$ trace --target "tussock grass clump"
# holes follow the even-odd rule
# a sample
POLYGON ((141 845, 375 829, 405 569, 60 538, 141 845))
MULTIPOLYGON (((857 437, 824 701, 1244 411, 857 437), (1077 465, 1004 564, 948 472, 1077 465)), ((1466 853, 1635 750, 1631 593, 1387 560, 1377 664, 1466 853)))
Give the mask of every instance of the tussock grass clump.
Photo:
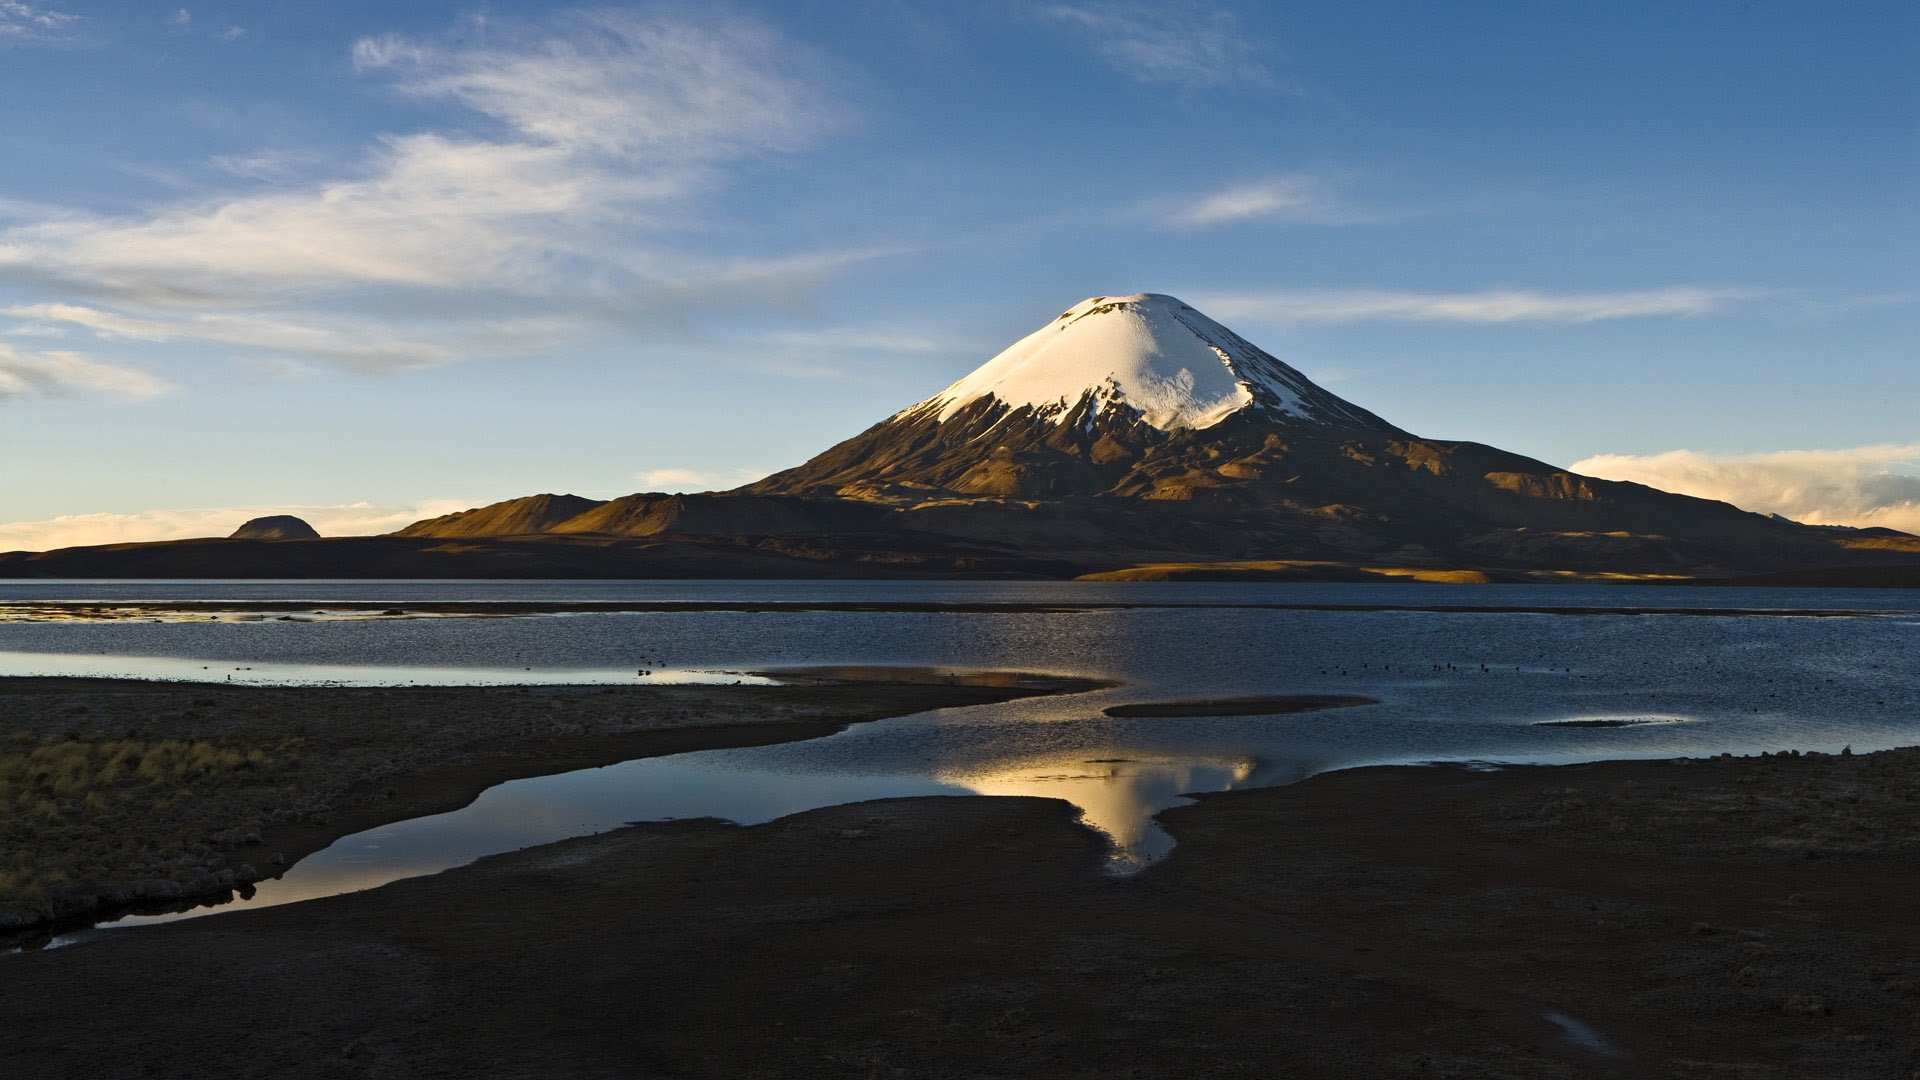
POLYGON ((56 916, 91 905, 104 893, 126 899, 159 898, 214 871, 220 862, 215 848, 232 846, 235 820, 253 822, 260 791, 296 762, 297 737, 267 747, 229 739, 64 738, 35 742, 15 738, 0 748, 0 923, 56 916))

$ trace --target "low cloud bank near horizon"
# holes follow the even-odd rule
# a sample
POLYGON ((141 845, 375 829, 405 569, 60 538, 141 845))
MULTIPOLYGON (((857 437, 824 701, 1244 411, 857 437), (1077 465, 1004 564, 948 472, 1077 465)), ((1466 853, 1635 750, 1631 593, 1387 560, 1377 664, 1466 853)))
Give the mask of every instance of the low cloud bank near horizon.
POLYGON ((303 518, 324 537, 370 535, 392 532, 418 520, 463 510, 479 504, 449 500, 424 500, 412 505, 382 506, 364 502, 344 505, 312 506, 308 505, 165 509, 128 514, 105 513, 65 515, 48 520, 0 523, 0 551, 44 551, 70 547, 228 536, 248 519, 285 514, 303 518))
POLYGON ((705 470, 667 467, 643 470, 635 473, 635 479, 650 491, 679 492, 696 492, 729 490, 753 482, 769 474, 766 470, 739 468, 720 470, 705 470))
POLYGON ((1833 450, 1794 450, 1746 455, 1710 455, 1684 449, 1650 455, 1599 454, 1571 464, 1573 471, 1606 479, 1637 482, 1673 492, 1724 501, 1754 512, 1775 513, 1807 524, 1889 528, 1920 535, 1920 476, 1914 470, 1920 470, 1920 444, 1871 446, 1833 450))

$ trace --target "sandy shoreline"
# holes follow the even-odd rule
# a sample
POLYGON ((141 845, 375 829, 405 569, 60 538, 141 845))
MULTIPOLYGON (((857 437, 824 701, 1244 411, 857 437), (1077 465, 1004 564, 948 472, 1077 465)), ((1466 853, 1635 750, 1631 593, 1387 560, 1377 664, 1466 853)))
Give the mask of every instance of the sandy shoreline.
POLYGON ((685 751, 756 745, 825 736, 853 723, 950 706, 988 703, 1105 685, 1085 680, 993 673, 922 677, 907 669, 831 669, 800 675, 790 685, 754 686, 276 688, 72 678, 0 678, 0 930, 39 932, 125 910, 165 910, 230 893, 344 836, 390 822, 457 809, 500 782, 685 751))

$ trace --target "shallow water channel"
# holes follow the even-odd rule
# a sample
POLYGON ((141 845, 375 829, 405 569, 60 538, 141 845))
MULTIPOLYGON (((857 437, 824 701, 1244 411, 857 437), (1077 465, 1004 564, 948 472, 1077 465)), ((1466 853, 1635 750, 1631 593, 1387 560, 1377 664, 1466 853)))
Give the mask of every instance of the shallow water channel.
MULTIPOLYGON (((269 672, 258 681, 389 682, 543 682, 740 678, 738 672, 817 664, 889 664, 1086 676, 1119 682, 1113 689, 933 712, 859 725, 832 737, 778 745, 683 754, 498 785, 464 809, 346 837, 260 886, 253 899, 186 915, 335 894, 462 864, 485 855, 650 820, 712 816, 749 824, 820 806, 898 795, 1024 794, 1066 798, 1112 840, 1115 870, 1146 866, 1171 846, 1152 818, 1187 793, 1284 784, 1327 769, 1372 763, 1446 761, 1515 763, 1799 750, 1873 749, 1920 742, 1920 620, 1913 594, 1891 591, 1650 589, 1618 586, 1080 586, 1073 583, 624 583, 474 585, 458 583, 326 583, 334 597, 417 603, 439 587, 448 599, 680 598, 685 610, 394 620, 0 621, 0 671, 61 662, 67 673, 154 677, 155 669, 269 672), (1111 718, 1108 705, 1264 694, 1360 694, 1380 704, 1277 716, 1111 718), (1032 610, 819 610, 805 605, 850 598, 916 604, 1036 604, 1032 610), (701 603, 749 596, 793 605, 772 611, 704 610, 701 603), (1573 610, 1689 607, 1749 614, 1572 614, 1573 610)), ((221 599, 249 589, 317 601, 312 583, 167 583, 158 599, 221 599)), ((140 585, 68 585, 67 599, 98 599, 110 586, 138 594, 140 585)))

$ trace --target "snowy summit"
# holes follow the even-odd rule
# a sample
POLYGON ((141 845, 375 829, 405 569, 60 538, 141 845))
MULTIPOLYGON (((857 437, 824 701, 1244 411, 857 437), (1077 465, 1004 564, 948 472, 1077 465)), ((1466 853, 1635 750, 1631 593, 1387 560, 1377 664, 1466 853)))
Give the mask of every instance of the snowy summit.
POLYGON ((1374 426, 1380 421, 1319 388, 1298 372, 1173 296, 1146 293, 1121 296, 1101 296, 1082 301, 932 398, 903 412, 901 416, 931 411, 942 421, 981 398, 990 397, 1013 409, 1030 406, 1037 415, 1064 423, 1078 402, 1090 397, 1095 406, 1090 415, 1122 405, 1138 412, 1143 423, 1164 431, 1207 428, 1248 407, 1304 420, 1374 426))

